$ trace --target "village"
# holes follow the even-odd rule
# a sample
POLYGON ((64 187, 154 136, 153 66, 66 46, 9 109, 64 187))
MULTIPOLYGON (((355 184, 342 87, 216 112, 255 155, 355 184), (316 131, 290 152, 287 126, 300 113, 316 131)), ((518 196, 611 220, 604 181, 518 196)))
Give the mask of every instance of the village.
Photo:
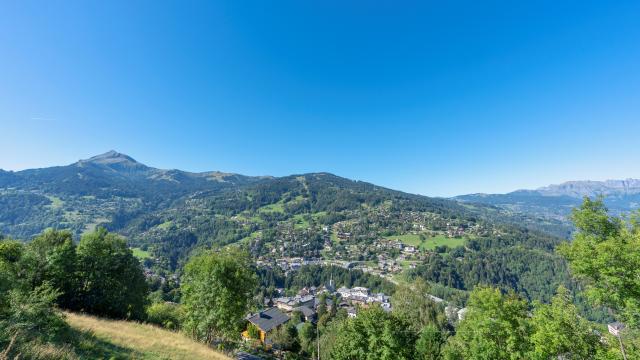
MULTIPOLYGON (((300 214, 277 222, 275 232, 268 234, 257 231, 245 239, 253 256, 263 261, 290 257, 317 258, 346 261, 378 261, 380 254, 390 260, 402 255, 399 261, 410 260, 422 260, 417 256, 425 250, 434 251, 436 247, 446 246, 453 247, 460 246, 463 242, 454 240, 495 235, 496 228, 472 220, 450 219, 436 213, 415 211, 390 211, 390 203, 355 211, 345 211, 342 215, 348 219, 329 223, 314 214, 300 214)), ((245 217, 237 217, 233 219, 245 227, 255 226, 245 217)))
MULTIPOLYGON (((322 285, 318 287, 305 287, 293 296, 284 296, 271 299, 265 299, 264 309, 255 313, 248 314, 245 319, 249 325, 242 335, 246 341, 256 340, 269 349, 273 344, 269 336, 283 325, 291 321, 296 321, 295 326, 299 329, 305 323, 317 324, 319 312, 332 308, 336 310, 344 309, 349 318, 356 318, 360 310, 379 305, 384 311, 390 312, 394 309, 390 295, 382 293, 374 293, 366 287, 355 287, 351 288, 343 287, 336 288, 332 280, 326 286, 322 285), (251 328, 257 329, 258 333, 252 334, 251 328)), ((435 303, 444 307, 445 313, 452 324, 464 318, 467 308, 459 308, 448 304, 445 300, 429 294, 424 294, 435 303)), ((284 293, 284 289, 277 289, 279 293, 284 293)))

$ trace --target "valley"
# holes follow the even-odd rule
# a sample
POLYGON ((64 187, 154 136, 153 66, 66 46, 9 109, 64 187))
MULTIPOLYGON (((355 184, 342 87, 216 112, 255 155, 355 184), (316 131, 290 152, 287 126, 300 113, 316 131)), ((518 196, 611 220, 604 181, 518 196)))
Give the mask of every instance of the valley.
POLYGON ((531 299, 548 300, 559 283, 569 284, 567 274, 553 270, 562 263, 552 251, 561 240, 545 233, 542 224, 535 217, 486 205, 409 194, 325 173, 316 173, 279 177, 254 177, 216 172, 194 173, 177 170, 161 170, 141 164, 129 156, 112 151, 66 166, 15 172, 0 172, 0 215, 0 231, 11 237, 27 240, 47 228, 71 230, 76 238, 99 225, 124 236, 149 271, 164 277, 177 273, 190 255, 203 249, 236 246, 246 248, 260 267, 289 271, 289 263, 330 264, 361 270, 395 282, 417 277, 457 290, 465 291, 477 283, 486 281, 507 288, 514 288, 531 299), (536 275, 525 269, 508 267, 507 261, 519 261, 532 256, 540 257, 536 275), (483 265, 488 256, 496 263, 490 270, 483 265), (435 264, 439 267, 438 271, 424 272, 435 264))

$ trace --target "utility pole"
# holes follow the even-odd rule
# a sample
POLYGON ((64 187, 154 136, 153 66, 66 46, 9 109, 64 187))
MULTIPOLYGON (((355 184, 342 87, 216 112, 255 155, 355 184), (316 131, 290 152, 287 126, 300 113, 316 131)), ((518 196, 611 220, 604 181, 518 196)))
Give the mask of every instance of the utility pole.
POLYGON ((624 360, 627 360, 627 358, 625 350, 623 346, 623 344, 619 333, 617 336, 617 338, 618 338, 621 350, 624 360))
POLYGON ((621 333, 625 328, 626 327, 623 323, 617 322, 613 322, 615 323, 608 324, 608 327, 609 333, 613 335, 618 338, 619 343, 622 355, 623 355, 624 360, 627 360, 627 358, 625 350, 622 341, 621 337, 621 333))
MULTIPOLYGON (((320 348, 319 337, 319 333, 318 324, 316 324, 316 332, 317 350, 317 360, 320 360, 320 348)), ((626 360, 626 356, 625 359, 626 360)))

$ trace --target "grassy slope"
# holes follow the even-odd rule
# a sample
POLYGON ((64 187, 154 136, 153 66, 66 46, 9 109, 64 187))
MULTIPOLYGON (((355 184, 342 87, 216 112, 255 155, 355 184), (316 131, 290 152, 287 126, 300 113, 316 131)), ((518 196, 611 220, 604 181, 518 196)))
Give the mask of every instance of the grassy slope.
POLYGON ((147 251, 145 251, 139 248, 131 248, 132 251, 134 256, 140 260, 143 260, 151 257, 151 254, 147 251))
POLYGON ((407 234, 405 235, 401 235, 387 236, 386 238, 400 241, 407 245, 416 246, 422 249, 431 250, 435 249, 436 246, 440 246, 445 245, 451 247, 456 247, 464 245, 465 239, 461 238, 449 238, 443 235, 439 235, 432 237, 427 237, 424 242, 421 240, 419 235, 411 234, 407 234))
POLYGON ((125 321, 107 320, 85 315, 65 313, 67 321, 74 329, 84 332, 91 332, 103 344, 108 344, 98 349, 91 349, 94 354, 99 353, 102 358, 153 359, 205 359, 226 360, 231 359, 209 348, 205 345, 195 342, 181 334, 161 329, 155 326, 125 321))

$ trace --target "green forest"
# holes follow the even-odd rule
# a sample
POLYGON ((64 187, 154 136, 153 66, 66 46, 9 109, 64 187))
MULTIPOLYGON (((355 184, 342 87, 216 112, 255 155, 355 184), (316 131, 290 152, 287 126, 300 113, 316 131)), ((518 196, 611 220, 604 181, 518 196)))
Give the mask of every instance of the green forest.
MULTIPOLYGON (((99 346, 90 338, 79 336, 70 329, 61 310, 86 313, 108 318, 142 321, 184 333, 197 340, 225 351, 237 350, 260 351, 260 345, 240 341, 240 334, 245 325, 244 315, 260 307, 258 303, 277 287, 293 290, 325 283, 331 279, 344 286, 365 286, 392 294, 393 311, 388 312, 377 306, 362 309, 354 319, 334 303, 319 308, 317 322, 304 323, 300 328, 286 323, 273 337, 279 356, 304 359, 316 357, 319 347, 321 358, 334 359, 549 359, 553 358, 592 359, 632 359, 640 357, 640 223, 633 217, 626 219, 610 216, 601 200, 587 200, 573 211, 572 220, 577 230, 572 241, 556 243, 550 240, 516 246, 520 252, 548 247, 568 271, 568 284, 580 284, 571 291, 561 282, 545 285, 555 287, 552 297, 532 301, 527 285, 537 285, 535 273, 543 277, 545 273, 532 268, 528 277, 514 278, 508 274, 480 267, 473 273, 458 277, 459 284, 448 284, 468 292, 463 301, 467 311, 459 321, 448 322, 444 307, 426 296, 435 283, 450 281, 461 268, 475 269, 470 262, 458 261, 460 268, 447 263, 447 257, 465 257, 451 252, 439 255, 444 275, 433 275, 431 259, 417 268, 408 282, 397 285, 358 271, 332 267, 308 266, 292 275, 257 268, 246 249, 231 247, 203 251, 191 257, 182 270, 179 284, 161 286, 146 278, 142 266, 123 238, 102 228, 82 236, 77 245, 69 231, 48 230, 26 244, 4 237, 0 242, 0 353, 5 358, 47 358, 41 348, 65 344, 64 351, 55 353, 58 358, 91 358, 99 346), (610 334, 605 323, 589 320, 583 308, 606 309, 611 319, 625 324, 618 338, 610 334), (167 302, 161 298, 170 295, 177 301, 167 302)), ((506 236, 491 247, 508 249, 514 238, 506 236)), ((469 243, 469 249, 489 245, 469 243)), ((509 252, 487 256, 509 256, 509 252)))

